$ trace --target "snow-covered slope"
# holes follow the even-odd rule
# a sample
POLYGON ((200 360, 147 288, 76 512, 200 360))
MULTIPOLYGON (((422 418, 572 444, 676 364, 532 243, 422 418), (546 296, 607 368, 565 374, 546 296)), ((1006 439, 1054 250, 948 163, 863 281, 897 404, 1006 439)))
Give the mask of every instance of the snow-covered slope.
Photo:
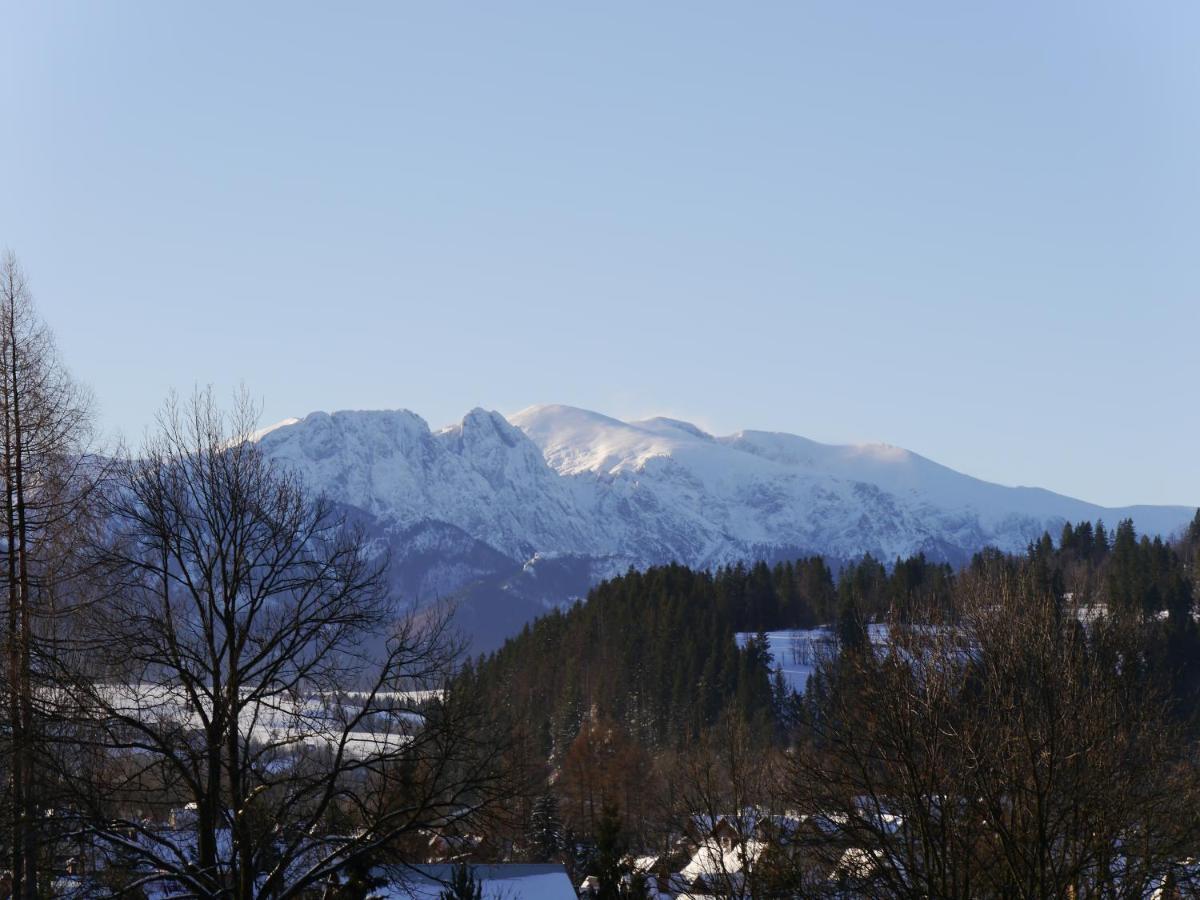
POLYGON ((594 528, 579 513, 568 484, 546 465, 538 448, 499 414, 477 409, 467 414, 459 424, 433 433, 423 419, 409 411, 316 412, 297 422, 269 429, 259 442, 269 455, 299 471, 309 485, 341 503, 360 509, 401 530, 429 522, 447 523, 513 558, 527 558, 539 549, 582 548, 595 542, 594 528))
POLYGON ((1047 528, 1056 531, 1065 520, 1134 518, 1140 530, 1168 534, 1183 525, 1194 511, 1184 507, 1143 507, 1108 509, 1039 489, 1003 487, 966 476, 903 449, 881 444, 841 446, 820 444, 795 435, 752 431, 716 438, 688 423, 663 418, 627 423, 567 406, 538 406, 513 415, 510 420, 538 445, 549 464, 562 475, 591 487, 576 494, 587 497, 603 521, 625 516, 626 536, 673 548, 680 557, 702 565, 745 556, 749 551, 799 547, 848 558, 868 551, 887 560, 921 550, 940 556, 963 558, 986 544, 1017 551, 1047 528))
POLYGON ((468 590, 479 621, 517 623, 543 604, 564 601, 600 577, 626 568, 673 560, 696 566, 817 552, 844 559, 868 552, 886 560, 920 551, 936 558, 959 562, 986 544, 1017 551, 1048 528, 1053 533, 1066 521, 1133 518, 1140 531, 1168 535, 1185 525, 1194 511, 1186 507, 1104 508, 1039 489, 1003 487, 966 476, 910 452, 885 445, 832 446, 793 435, 752 431, 717 438, 690 424, 663 418, 629 422, 566 406, 536 406, 508 418, 476 408, 458 424, 435 432, 408 410, 317 413, 264 430, 256 438, 269 455, 300 472, 306 481, 370 522, 373 535, 391 550, 399 586, 420 601, 468 590))

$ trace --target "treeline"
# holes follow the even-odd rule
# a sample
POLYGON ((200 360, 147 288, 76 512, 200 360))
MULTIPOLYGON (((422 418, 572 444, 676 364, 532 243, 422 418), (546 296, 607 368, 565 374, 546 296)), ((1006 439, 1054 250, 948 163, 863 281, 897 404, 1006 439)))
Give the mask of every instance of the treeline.
POLYGON ((1197 623, 1195 578, 1200 557, 1200 510, 1189 526, 1172 540, 1138 534, 1131 520, 1123 520, 1109 533, 1102 522, 1065 523, 1056 542, 1048 533, 1029 545, 1023 557, 1010 557, 990 551, 976 555, 968 570, 972 575, 1000 567, 1011 574, 1027 566, 1039 590, 1045 591, 1063 605, 1079 608, 1079 614, 1089 621, 1102 617, 1131 627, 1139 636, 1138 656, 1171 698, 1173 715, 1200 728, 1200 628, 1197 623))

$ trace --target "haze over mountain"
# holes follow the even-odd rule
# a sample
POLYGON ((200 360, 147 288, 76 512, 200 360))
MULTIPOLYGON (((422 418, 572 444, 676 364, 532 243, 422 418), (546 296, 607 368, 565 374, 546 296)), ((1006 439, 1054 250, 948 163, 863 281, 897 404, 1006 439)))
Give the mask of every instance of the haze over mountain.
POLYGON ((1017 552, 1047 529, 1055 534, 1065 521, 1133 519, 1140 532, 1169 535, 1188 523, 1195 510, 1180 505, 1106 508, 1037 488, 1000 486, 964 475, 911 452, 885 444, 825 445, 791 434, 750 431, 715 437, 689 423, 663 418, 626 422, 583 409, 551 405, 531 407, 510 417, 475 408, 457 424, 434 432, 420 416, 406 410, 319 412, 280 423, 254 435, 268 455, 299 472, 311 488, 324 492, 366 526, 380 549, 390 551, 396 588, 416 603, 454 597, 463 604, 460 620, 480 646, 491 646, 540 611, 583 594, 595 581, 628 568, 676 561, 695 567, 820 553, 840 561, 869 553, 885 561, 919 552, 958 564, 986 545, 1017 552))

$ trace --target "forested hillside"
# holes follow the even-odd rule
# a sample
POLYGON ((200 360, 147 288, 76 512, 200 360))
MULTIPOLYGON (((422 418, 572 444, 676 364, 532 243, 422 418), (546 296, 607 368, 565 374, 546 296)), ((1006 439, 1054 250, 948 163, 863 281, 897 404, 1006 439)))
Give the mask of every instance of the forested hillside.
POLYGON ((868 556, 835 572, 818 556, 770 567, 763 563, 723 567, 712 573, 675 565, 632 571, 596 586, 585 601, 541 617, 493 654, 482 658, 468 670, 516 721, 535 724, 542 751, 548 755, 568 744, 590 713, 610 718, 648 747, 670 746, 693 739, 728 710, 749 720, 777 717, 790 706, 763 641, 749 640, 739 648, 734 635, 829 625, 843 643, 855 641, 868 622, 954 620, 958 584, 963 576, 998 568, 1014 573, 1027 567, 1040 586, 1097 614, 1132 618, 1143 624, 1147 657, 1180 701, 1179 714, 1192 716, 1200 670, 1200 639, 1193 616, 1193 577, 1200 540, 1200 514, 1177 545, 1138 535, 1127 520, 1110 533, 1101 522, 1067 524, 1056 540, 1047 533, 1020 557, 985 550, 961 573, 919 555, 885 564, 868 556))
POLYGON ((729 706, 748 718, 771 717, 784 701, 762 642, 751 641, 739 649, 734 634, 808 627, 837 618, 839 609, 861 608, 868 614, 947 593, 953 570, 918 556, 897 562, 890 573, 870 556, 844 570, 840 580, 842 601, 830 567, 818 556, 769 567, 764 563, 724 567, 712 573, 672 565, 631 572, 593 588, 586 601, 542 617, 479 664, 478 677, 511 711, 515 721, 539 723, 543 751, 559 747, 576 733, 584 717, 593 709, 624 724, 634 735, 651 746, 668 745, 694 737, 729 706))
POLYGON ((569 742, 592 709, 619 722, 648 746, 670 745, 711 725, 724 707, 733 704, 750 716, 769 715, 773 707, 769 663, 756 641, 740 649, 733 638, 738 631, 783 627, 812 622, 831 605, 834 591, 831 573, 819 558, 770 569, 763 565, 727 568, 712 574, 675 565, 634 572, 599 584, 582 603, 536 620, 495 654, 481 661, 477 673, 486 690, 495 692, 515 721, 537 723, 544 753, 569 742))

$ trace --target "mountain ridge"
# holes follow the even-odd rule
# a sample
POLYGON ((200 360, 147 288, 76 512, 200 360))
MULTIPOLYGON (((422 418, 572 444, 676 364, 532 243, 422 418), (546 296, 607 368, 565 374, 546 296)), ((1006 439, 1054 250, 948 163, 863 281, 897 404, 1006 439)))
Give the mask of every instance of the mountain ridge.
POLYGON ((986 545, 1017 552, 1047 529, 1055 533, 1065 521, 1133 518, 1139 531, 1167 536, 1190 522, 1194 509, 1184 506, 1104 507, 1039 488, 1002 486, 966 475, 910 451, 884 444, 832 445, 785 433, 745 430, 719 437, 678 419, 659 417, 629 422, 576 407, 541 404, 508 416, 475 407, 459 423, 436 430, 411 410, 317 412, 264 429, 252 436, 268 456, 299 473, 306 483, 369 522, 377 545, 400 560, 396 586, 417 602, 452 596, 464 603, 463 621, 470 631, 493 631, 493 620, 516 626, 536 612, 579 596, 598 579, 632 568, 674 561, 703 569, 743 561, 820 553, 838 561, 870 554, 887 561, 917 552, 958 564, 986 545))

